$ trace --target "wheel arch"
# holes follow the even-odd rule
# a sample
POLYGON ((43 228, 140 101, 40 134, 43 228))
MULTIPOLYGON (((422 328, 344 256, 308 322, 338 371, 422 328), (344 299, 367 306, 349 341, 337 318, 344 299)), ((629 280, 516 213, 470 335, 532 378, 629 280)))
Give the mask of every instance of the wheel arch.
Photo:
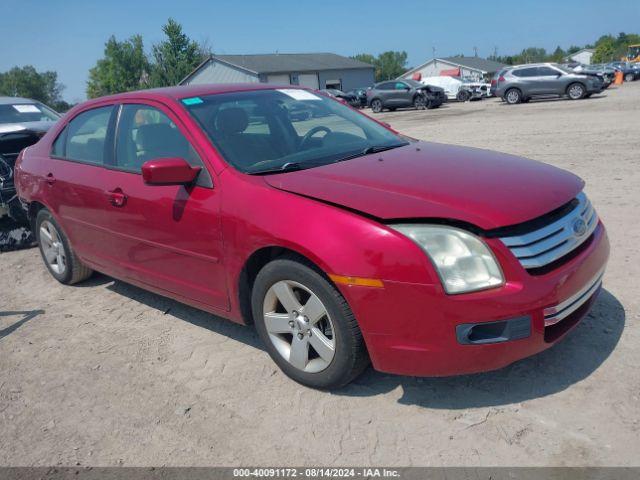
POLYGON ((520 87, 516 86, 512 86, 508 88, 507 88, 504 93, 502 98, 505 99, 506 99, 507 94, 512 90, 515 90, 519 92, 521 96, 521 98, 524 98, 524 94, 522 89, 520 87))
POLYGON ((579 80, 575 80, 568 84, 565 90, 565 94, 568 94, 570 89, 573 85, 579 84, 580 85, 584 88, 585 92, 586 95, 587 91, 587 87, 583 81, 579 80))
POLYGON ((326 281, 335 286, 326 271, 326 267, 323 268, 320 261, 289 247, 274 245, 259 248, 252 253, 246 260, 240 271, 237 282, 238 301, 241 315, 245 324, 250 325, 254 323, 253 316, 251 310, 251 295, 256 277, 262 268, 272 261, 279 258, 286 257, 296 260, 320 274, 326 281))
POLYGON ((54 213, 44 204, 36 200, 29 202, 28 211, 28 218, 29 222, 32 232, 36 231, 35 230, 35 222, 38 214, 41 210, 46 209, 50 212, 52 216, 56 217, 54 213))

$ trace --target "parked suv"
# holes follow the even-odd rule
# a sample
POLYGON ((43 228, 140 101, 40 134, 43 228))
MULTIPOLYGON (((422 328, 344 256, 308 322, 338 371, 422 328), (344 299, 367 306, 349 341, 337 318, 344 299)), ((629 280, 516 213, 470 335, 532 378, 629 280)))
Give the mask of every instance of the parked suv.
POLYGON ((586 315, 597 296, 610 249, 604 227, 583 190, 584 182, 573 174, 545 164, 490 151, 418 141, 405 137, 334 99, 298 87, 279 88, 265 84, 191 86, 126 93, 90 101, 74 108, 35 145, 20 153, 16 166, 17 190, 35 229, 44 264, 56 281, 69 285, 87 279, 95 270, 240 323, 254 324, 270 356, 288 376, 311 387, 334 388, 353 380, 371 361, 376 369, 397 374, 431 376, 462 374, 499 368, 554 345, 586 315), (288 112, 309 106, 324 114, 293 122, 288 112))
POLYGON ((446 97, 443 89, 439 87, 435 86, 424 85, 414 80, 396 80, 378 83, 371 89, 367 91, 368 103, 374 113, 379 113, 384 109, 395 110, 399 108, 409 107, 413 106, 417 109, 432 108, 436 108, 446 101, 446 97))
POLYGON ((605 88, 602 79, 596 76, 580 74, 556 64, 546 63, 542 64, 530 64, 517 66, 501 71, 495 85, 495 95, 501 97, 509 104, 515 104, 528 101, 532 98, 547 96, 566 96, 573 100, 585 98, 595 93, 599 93, 605 88))

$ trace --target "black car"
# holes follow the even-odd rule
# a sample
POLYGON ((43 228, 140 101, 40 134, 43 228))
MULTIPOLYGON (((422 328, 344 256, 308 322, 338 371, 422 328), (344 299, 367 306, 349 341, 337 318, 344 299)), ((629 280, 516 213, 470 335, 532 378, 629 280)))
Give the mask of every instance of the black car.
POLYGON ((19 223, 24 223, 26 219, 24 212, 16 195, 16 191, 13 181, 13 171, 16 159, 21 150, 37 142, 44 134, 60 117, 57 112, 34 100, 16 97, 0 97, 0 220, 7 216, 19 223))
POLYGON ((321 92, 328 94, 336 98, 343 100, 351 106, 354 107, 359 107, 359 100, 356 95, 350 93, 346 93, 340 90, 336 89, 322 89, 321 92))
POLYGON ((398 108, 409 107, 413 106, 415 109, 436 108, 446 101, 446 97, 443 89, 439 87, 430 85, 424 85, 414 80, 396 80, 378 83, 371 89, 367 91, 368 104, 374 113, 378 113, 385 109, 392 111, 398 108))
POLYGON ((626 82, 634 81, 640 79, 640 65, 630 62, 612 62, 607 65, 618 71, 622 72, 625 83, 626 82))
POLYGON ((351 95, 352 95, 356 97, 358 101, 358 107, 363 108, 367 106, 367 89, 365 88, 358 88, 356 89, 351 90, 346 94, 351 95))

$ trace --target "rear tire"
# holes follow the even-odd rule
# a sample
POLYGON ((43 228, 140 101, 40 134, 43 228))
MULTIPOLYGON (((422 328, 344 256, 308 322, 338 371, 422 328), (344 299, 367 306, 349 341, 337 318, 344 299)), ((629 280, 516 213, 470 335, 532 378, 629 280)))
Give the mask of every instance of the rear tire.
POLYGON ((294 256, 284 256, 267 264, 257 275, 252 292, 252 311, 256 329, 272 359, 287 376, 302 384, 313 388, 326 389, 338 388, 350 382, 363 372, 370 362, 361 332, 352 311, 342 295, 313 265, 304 263, 294 256), (331 348, 325 349, 326 344, 331 348))
POLYGON ((586 94, 586 88, 580 83, 572 83, 567 88, 567 94, 570 100, 578 100, 584 98, 586 94))
POLYGON ((85 280, 91 276, 93 271, 82 263, 72 248, 67 237, 62 229, 48 210, 43 209, 38 212, 35 223, 35 236, 44 262, 47 268, 53 277, 61 283, 71 285, 85 280))
POLYGON ((513 88, 506 91, 504 97, 505 102, 510 105, 513 105, 521 103, 523 99, 523 95, 522 95, 521 91, 515 88, 513 88))
POLYGON ((630 73, 629 73, 625 75, 624 80, 626 82, 630 82, 634 80, 634 74, 630 73))
POLYGON ((372 100, 370 105, 373 113, 378 113, 382 112, 383 108, 382 101, 378 99, 373 99, 375 100, 372 100))

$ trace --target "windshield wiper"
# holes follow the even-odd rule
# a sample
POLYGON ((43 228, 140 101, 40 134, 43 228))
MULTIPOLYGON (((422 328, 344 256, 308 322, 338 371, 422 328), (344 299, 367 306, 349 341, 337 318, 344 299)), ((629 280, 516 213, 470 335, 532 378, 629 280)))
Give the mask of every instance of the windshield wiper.
POLYGON ((253 175, 267 174, 276 173, 282 173, 304 169, 301 163, 295 162, 288 162, 281 166, 274 168, 267 169, 247 172, 253 175))
POLYGON ((399 143, 401 144, 385 145, 374 145, 367 147, 361 151, 336 160, 335 163, 336 163, 353 159, 370 154, 377 153, 393 149, 407 145, 409 143, 399 143))

